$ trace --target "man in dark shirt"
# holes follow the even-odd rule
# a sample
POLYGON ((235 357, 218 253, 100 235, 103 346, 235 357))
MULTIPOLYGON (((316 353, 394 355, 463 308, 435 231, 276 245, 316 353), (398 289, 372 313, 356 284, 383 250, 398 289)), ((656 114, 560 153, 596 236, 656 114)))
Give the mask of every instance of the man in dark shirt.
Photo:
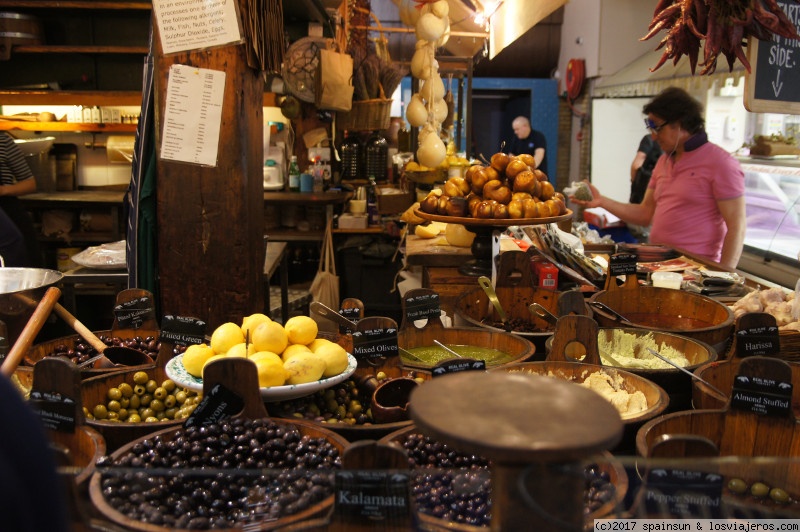
POLYGON ((648 185, 654 166, 663 152, 650 133, 642 138, 635 157, 631 165, 631 191, 629 201, 631 203, 641 203, 648 185))
POLYGON ((539 169, 549 176, 547 169, 546 152, 546 140, 544 134, 531 128, 530 120, 526 117, 522 116, 518 116, 513 120, 512 125, 515 137, 508 142, 504 150, 509 154, 518 155, 524 153, 533 155, 539 169))

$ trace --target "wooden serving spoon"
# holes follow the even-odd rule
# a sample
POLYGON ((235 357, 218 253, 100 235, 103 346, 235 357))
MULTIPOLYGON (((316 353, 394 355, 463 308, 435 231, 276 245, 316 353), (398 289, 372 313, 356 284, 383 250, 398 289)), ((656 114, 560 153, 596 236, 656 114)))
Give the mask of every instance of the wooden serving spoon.
POLYGON ((14 373, 19 363, 27 352, 47 319, 60 296, 62 292, 56 287, 50 287, 36 306, 36 308, 10 350, 0 367, 0 373, 9 377, 14 373))

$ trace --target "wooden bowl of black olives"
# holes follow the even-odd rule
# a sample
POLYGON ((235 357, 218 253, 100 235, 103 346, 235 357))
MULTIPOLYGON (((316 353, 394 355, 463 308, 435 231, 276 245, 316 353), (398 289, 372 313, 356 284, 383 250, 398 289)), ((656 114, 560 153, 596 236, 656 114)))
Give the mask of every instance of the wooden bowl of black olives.
POLYGON ((99 463, 90 481, 89 491, 92 504, 107 519, 128 529, 155 532, 209 529, 229 531, 245 529, 256 531, 278 529, 320 516, 333 508, 334 470, 340 468, 340 457, 347 444, 346 440, 331 432, 306 422, 267 418, 255 419, 237 417, 207 425, 166 429, 125 445, 99 463))
MULTIPOLYGON (((476 532, 487 531, 491 521, 491 497, 490 462, 479 456, 461 452, 420 433, 413 425, 383 437, 379 442, 398 446, 406 451, 410 468, 415 471, 412 492, 412 504, 424 529, 476 532)), ((584 495, 584 516, 587 521, 611 515, 624 498, 628 487, 628 476, 621 464, 608 453, 602 453, 603 460, 586 465, 583 472, 586 487, 584 495)))
MULTIPOLYGON (((100 354, 96 349, 80 336, 76 334, 47 341, 32 346, 22 361, 27 366, 32 366, 45 357, 58 357, 67 359, 77 364, 83 363, 100 354)), ((142 352, 155 360, 160 347, 159 336, 159 330, 130 329, 98 331, 94 332, 108 347, 115 346, 127 347, 142 352)), ((96 368, 91 364, 81 369, 81 374, 86 378, 113 372, 120 371, 120 367, 104 368, 96 368)), ((154 367, 155 362, 138 366, 129 366, 130 369, 144 369, 154 367)))

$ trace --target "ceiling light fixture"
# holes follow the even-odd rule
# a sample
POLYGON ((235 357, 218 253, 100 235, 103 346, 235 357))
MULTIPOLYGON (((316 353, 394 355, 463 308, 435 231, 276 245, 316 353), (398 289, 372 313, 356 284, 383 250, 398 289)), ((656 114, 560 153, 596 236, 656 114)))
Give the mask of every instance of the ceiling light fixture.
POLYGON ((488 28, 489 23, 491 18, 502 5, 504 0, 494 0, 483 3, 484 2, 477 2, 478 7, 476 10, 473 20, 477 25, 488 28))

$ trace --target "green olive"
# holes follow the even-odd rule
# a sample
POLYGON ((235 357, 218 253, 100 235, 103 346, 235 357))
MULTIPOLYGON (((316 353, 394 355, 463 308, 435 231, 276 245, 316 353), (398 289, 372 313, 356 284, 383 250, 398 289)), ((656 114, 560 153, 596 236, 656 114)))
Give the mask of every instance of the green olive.
POLYGON ((158 383, 154 380, 150 379, 152 380, 148 380, 145 384, 145 388, 148 393, 152 394, 158 387, 158 383))
POLYGON ((156 413, 161 412, 165 410, 165 406, 163 401, 159 399, 154 398, 150 403, 149 406, 153 411, 158 412, 156 413))
POLYGON ((122 398, 122 394, 121 390, 118 389, 120 388, 110 388, 107 392, 107 398, 110 400, 115 400, 117 401, 122 398))
POLYGON ((772 500, 779 503, 787 503, 790 501, 790 497, 788 493, 784 490, 780 488, 773 488, 769 491, 769 495, 772 500))
POLYGON ((138 423, 142 421, 140 415, 137 413, 130 413, 127 419, 128 422, 133 423, 138 423))
POLYGON ((145 418, 145 423, 154 423, 159 421, 157 417, 154 417, 153 416, 145 418))
POLYGON ((746 493, 748 487, 745 481, 739 478, 734 478, 728 481, 727 487, 732 493, 742 494, 746 493))
POLYGON ((139 409, 141 405, 141 401, 140 396, 136 395, 133 395, 129 400, 129 408, 134 410, 138 410, 139 409))
POLYGON ((751 495, 758 498, 762 498, 767 496, 770 491, 770 487, 765 484, 761 482, 756 482, 750 487, 750 491, 751 495))
POLYGON ((177 413, 177 408, 172 407, 174 408, 167 408, 164 412, 165 416, 169 419, 175 419, 176 411, 177 413))
POLYGON ((97 419, 106 419, 108 416, 108 411, 106 405, 99 404, 94 407, 93 412, 93 416, 97 419))
POLYGON ((187 399, 187 395, 185 391, 183 390, 182 390, 177 392, 176 391, 175 396, 176 400, 179 405, 183 405, 187 399))
POLYGON ((119 419, 118 413, 114 411, 109 411, 108 414, 107 420, 110 421, 118 421, 119 419))
POLYGON ((128 383, 121 383, 118 387, 118 388, 121 393, 122 397, 126 398, 130 398, 133 394, 133 387, 128 383))
POLYGON ((145 419, 149 417, 155 417, 155 411, 149 408, 145 408, 140 411, 139 414, 143 419, 145 419))
POLYGON ((133 378, 133 382, 138 385, 145 385, 150 379, 147 373, 143 371, 139 371, 134 374, 133 378))
POLYGON ((146 392, 144 385, 138 384, 133 387, 134 394, 137 396, 143 396, 146 392))
POLYGON ((152 392, 155 399, 158 399, 163 400, 166 396, 167 398, 168 393, 165 388, 161 387, 156 387, 154 391, 152 392))
POLYGON ((168 380, 163 381, 161 385, 168 393, 174 392, 176 388, 176 384, 170 379, 166 379, 168 380))
POLYGON ((118 412, 121 408, 119 401, 113 400, 112 400, 108 402, 107 407, 108 411, 113 412, 118 412))
POLYGON ((169 408, 173 408, 177 405, 177 401, 175 397, 175 396, 170 394, 166 396, 163 400, 165 407, 169 408))
POLYGON ((129 413, 127 409, 125 408, 121 408, 117 413, 118 416, 120 420, 127 420, 129 413))
POLYGON ((145 394, 140 397, 140 404, 143 406, 148 406, 152 400, 152 395, 150 394, 145 394))

